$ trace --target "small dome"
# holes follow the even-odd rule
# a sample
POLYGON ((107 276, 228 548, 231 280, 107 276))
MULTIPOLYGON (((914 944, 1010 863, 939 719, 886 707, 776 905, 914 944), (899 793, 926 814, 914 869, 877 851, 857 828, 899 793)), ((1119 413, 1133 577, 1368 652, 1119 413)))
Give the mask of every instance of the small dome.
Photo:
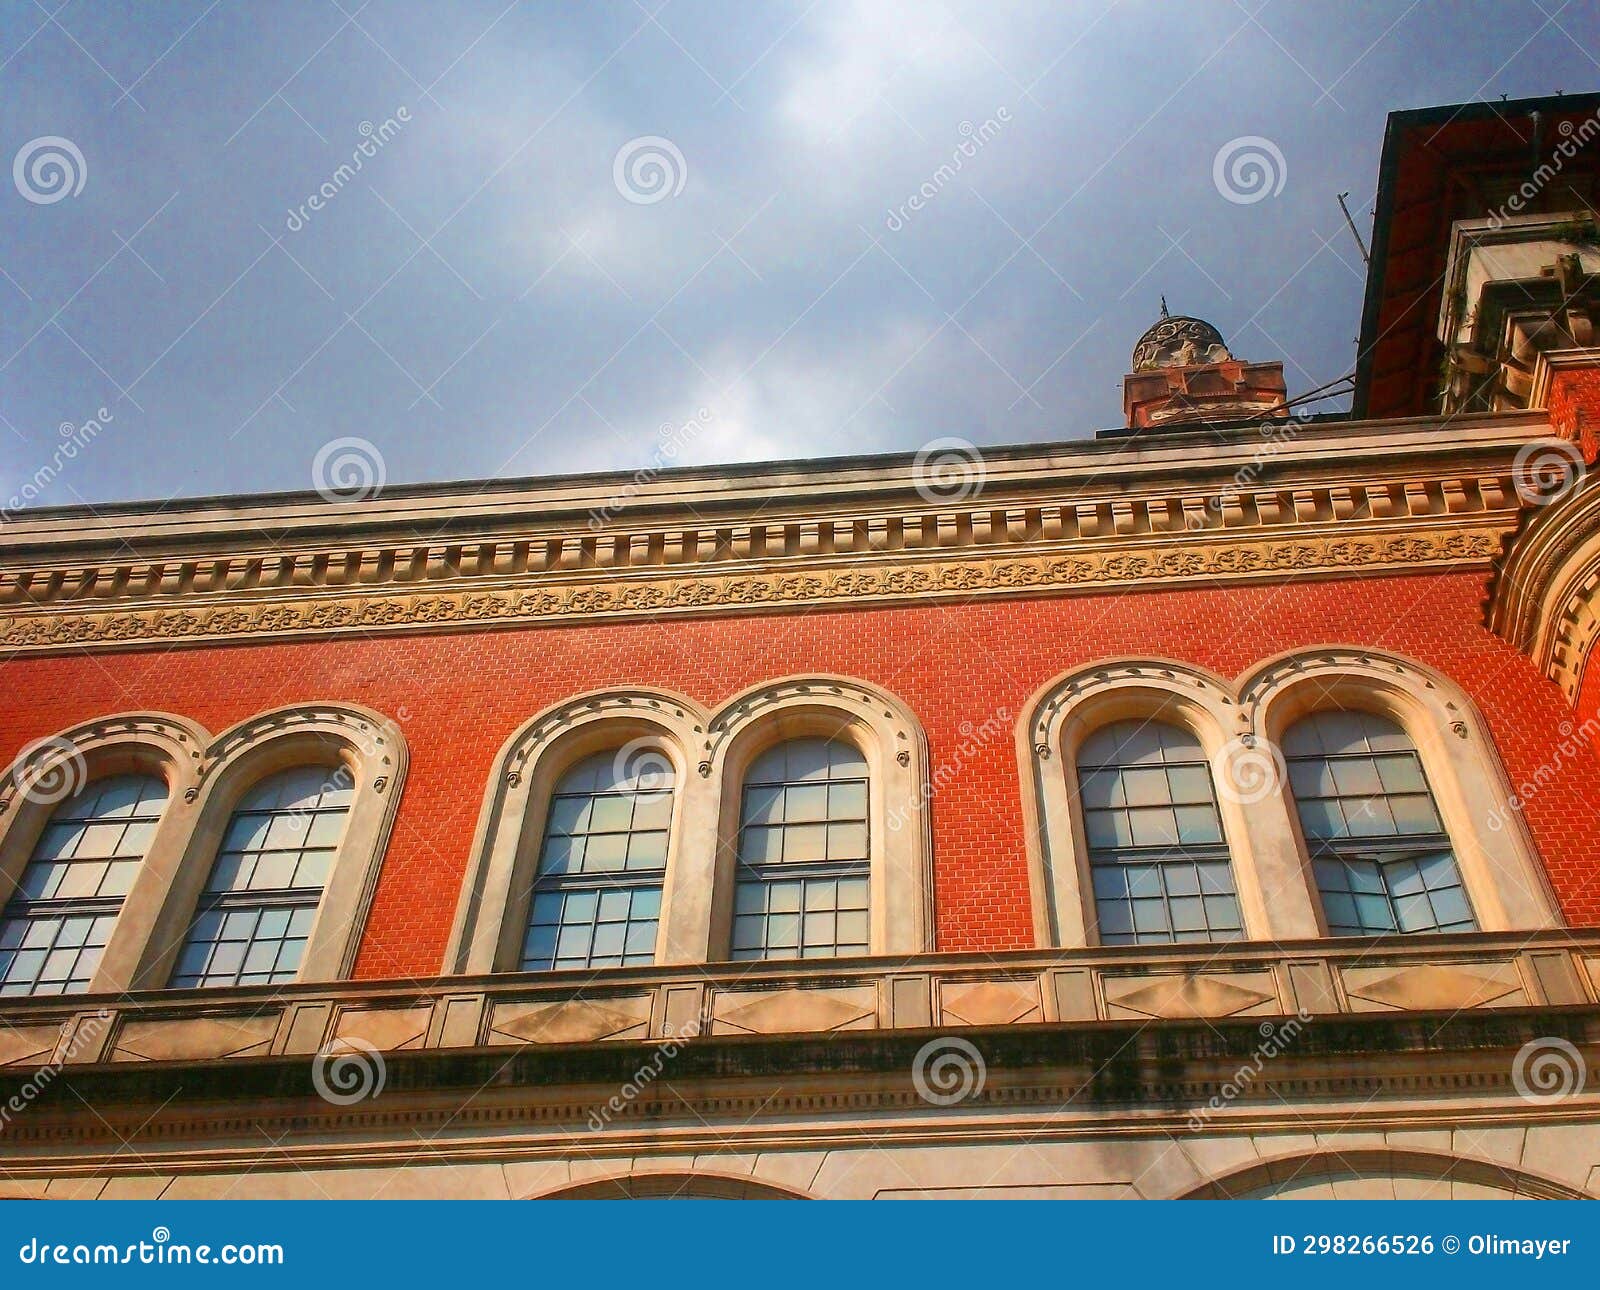
POLYGON ((1132 351, 1132 370, 1138 372, 1170 367, 1188 366, 1226 361, 1232 357, 1219 331, 1205 320, 1186 316, 1174 315, 1164 317, 1146 331, 1132 351))

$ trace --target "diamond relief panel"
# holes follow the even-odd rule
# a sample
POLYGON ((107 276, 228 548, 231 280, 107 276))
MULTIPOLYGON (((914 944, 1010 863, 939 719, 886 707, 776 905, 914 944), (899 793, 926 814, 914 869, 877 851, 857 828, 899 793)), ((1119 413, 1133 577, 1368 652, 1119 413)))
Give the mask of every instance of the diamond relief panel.
POLYGON ((384 1051, 419 1048, 423 1046, 431 1013, 431 1008, 352 1009, 340 1013, 335 1032, 335 1041, 353 1041, 384 1051))
POLYGON ((1397 969, 1393 967, 1347 968, 1341 971, 1352 1011, 1403 1010, 1452 1010, 1464 1008, 1526 1006, 1529 1001, 1515 964, 1476 962, 1469 967, 1453 964, 1431 964, 1397 969))
POLYGON ((1146 977, 1106 977, 1104 983, 1108 1017, 1115 1019, 1138 1017, 1174 1019, 1260 1015, 1274 1015, 1281 1011, 1272 974, 1265 972, 1219 975, 1177 975, 1146 977))
POLYGON ((1039 1022, 1043 1017, 1037 981, 989 981, 976 982, 947 982, 941 984, 939 992, 941 1022, 946 1025, 1000 1025, 1039 1022))
POLYGON ((62 1033, 61 1028, 53 1026, 7 1027, 0 1026, 0 1066, 19 1064, 42 1064, 49 1060, 62 1033))
POLYGON ((762 992, 752 991, 718 992, 713 1003, 713 1034, 823 1033, 842 1030, 872 1029, 877 1026, 878 991, 875 985, 826 989, 786 989, 762 992))
POLYGON ((497 1005, 492 1012, 489 1041, 493 1045, 517 1043, 555 1044, 640 1039, 647 1037, 652 996, 641 994, 595 1000, 572 999, 545 1003, 514 1003, 497 1005))
POLYGON ((111 1058, 113 1062, 199 1060, 262 1055, 268 1052, 278 1024, 279 1013, 275 1011, 260 1017, 169 1019, 129 1022, 118 1034, 111 1058))

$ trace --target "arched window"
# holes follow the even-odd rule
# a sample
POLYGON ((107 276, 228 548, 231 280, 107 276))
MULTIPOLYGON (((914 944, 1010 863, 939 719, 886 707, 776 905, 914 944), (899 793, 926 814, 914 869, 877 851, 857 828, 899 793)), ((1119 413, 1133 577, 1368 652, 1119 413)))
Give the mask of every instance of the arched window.
POLYGON ((581 968, 646 964, 654 962, 675 786, 672 764, 663 756, 628 757, 624 749, 590 755, 561 777, 552 796, 534 884, 529 923, 521 954, 522 970, 581 968))
POLYGON ((1198 739, 1185 729, 1158 721, 1122 720, 1101 728, 1086 739, 1077 754, 1079 785, 1101 943, 1106 945, 1235 940, 1244 936, 1227 843, 1224 838, 1209 765, 1198 739))
POLYGON ((735 960, 829 957, 867 953, 870 862, 868 830, 868 774, 866 760, 852 744, 840 739, 806 738, 779 743, 756 758, 743 777, 731 954, 735 960))
POLYGON ((173 987, 275 984, 295 980, 322 894, 343 834, 352 797, 349 772, 321 766, 291 768, 266 777, 247 792, 233 811, 170 982, 173 987))
POLYGON ((128 774, 94 780, 56 808, 32 852, 0 920, 0 996, 47 995, 80 992, 87 988, 168 800, 168 789, 159 777, 128 774))
POLYGON ((1400 726, 1387 718, 1359 710, 1324 710, 1303 718, 1286 731, 1281 744, 1330 933, 1337 935, 1476 930, 1477 926, 1454 855, 1415 746, 1400 726))

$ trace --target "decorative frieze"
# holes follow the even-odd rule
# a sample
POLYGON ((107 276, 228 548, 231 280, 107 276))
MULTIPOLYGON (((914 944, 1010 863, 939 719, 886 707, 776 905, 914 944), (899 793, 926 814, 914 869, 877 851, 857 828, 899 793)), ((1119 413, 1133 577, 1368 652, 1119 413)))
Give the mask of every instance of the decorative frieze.
POLYGON ((467 565, 444 562, 425 590, 411 580, 394 580, 351 596, 343 583, 244 589, 177 579, 169 604, 142 597, 119 609, 93 597, 53 595, 49 579, 37 599, 33 580, 0 611, 0 649, 23 652, 186 644, 259 638, 437 629, 455 630, 545 624, 580 618, 620 618, 1066 592, 1112 586, 1402 571, 1434 566, 1487 568, 1514 522, 1515 511, 1498 511, 1380 530, 1359 521, 1319 524, 1316 532, 1288 530, 1270 535, 1181 533, 1153 543, 1148 532, 1062 545, 1037 539, 1012 545, 1031 554, 1001 557, 970 542, 966 559, 937 559, 910 546, 843 559, 801 558, 739 570, 724 560, 719 568, 657 574, 595 566, 525 572, 519 579, 468 571, 467 565))

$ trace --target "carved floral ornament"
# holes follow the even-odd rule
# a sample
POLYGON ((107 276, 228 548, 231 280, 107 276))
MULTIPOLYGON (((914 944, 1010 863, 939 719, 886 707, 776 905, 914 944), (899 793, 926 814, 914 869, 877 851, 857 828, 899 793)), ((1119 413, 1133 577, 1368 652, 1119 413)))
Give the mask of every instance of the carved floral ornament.
POLYGON ((0 617, 0 647, 15 653, 63 652, 83 648, 141 647, 149 642, 201 644, 258 637, 486 628, 557 622, 573 618, 649 618, 761 607, 784 609, 823 604, 870 603, 1058 592, 1143 583, 1264 579, 1296 574, 1412 569, 1422 565, 1486 567, 1497 552, 1512 515, 1477 514, 1448 525, 1336 537, 1286 533, 1265 537, 1129 537, 1125 551, 1104 544, 1031 556, 939 560, 912 553, 888 553, 839 567, 813 564, 811 572, 786 571, 782 566, 746 573, 648 576, 637 570, 598 571, 585 575, 526 575, 519 585, 425 592, 401 583, 355 597, 311 589, 298 598, 181 608, 94 609, 79 601, 0 617))

